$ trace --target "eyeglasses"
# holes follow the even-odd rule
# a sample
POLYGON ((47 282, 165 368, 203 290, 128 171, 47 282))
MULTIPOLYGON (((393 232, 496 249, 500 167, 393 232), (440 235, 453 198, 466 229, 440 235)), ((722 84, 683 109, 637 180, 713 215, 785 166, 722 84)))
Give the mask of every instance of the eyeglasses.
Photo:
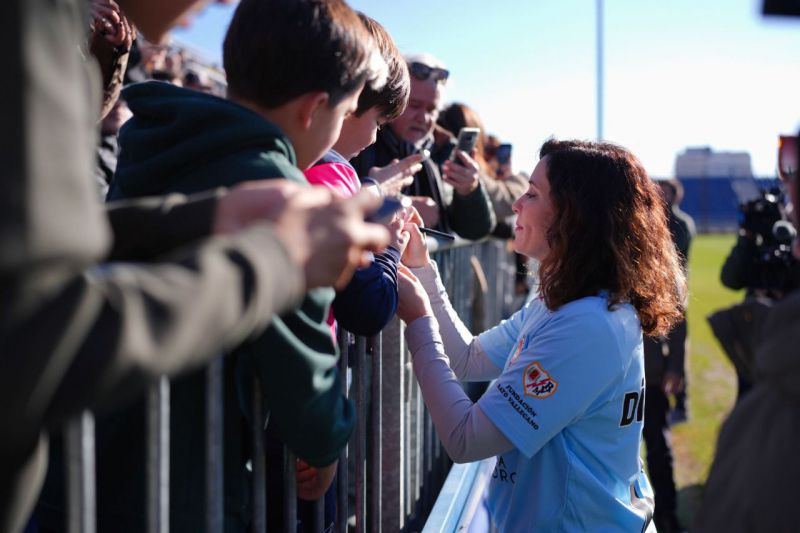
POLYGON ((450 75, 448 70, 436 67, 432 67, 423 63, 417 62, 412 62, 408 64, 410 74, 418 80, 422 81, 433 80, 433 81, 445 83, 450 75))

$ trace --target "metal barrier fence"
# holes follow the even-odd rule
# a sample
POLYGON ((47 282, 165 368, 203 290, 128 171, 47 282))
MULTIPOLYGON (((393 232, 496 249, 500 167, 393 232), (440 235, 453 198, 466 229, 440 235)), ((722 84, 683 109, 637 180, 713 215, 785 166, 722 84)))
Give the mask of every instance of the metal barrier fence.
MULTIPOLYGON (((342 451, 337 472, 337 513, 334 530, 341 532, 421 531, 451 466, 440 444, 414 378, 410 358, 404 343, 402 323, 396 318, 377 336, 367 339, 340 330, 339 341, 341 355, 339 366, 342 376, 352 375, 352 380, 343 379, 343 393, 355 401, 358 425, 348 447, 342 451)), ((513 293, 514 263, 503 241, 490 240, 479 243, 460 243, 440 248, 434 241, 429 242, 454 308, 467 325, 482 329, 501 320, 513 293)), ((147 496, 147 532, 154 533, 169 532, 169 382, 163 377, 147 391, 147 496)), ((86 412, 67 425, 65 443, 67 470, 67 528, 70 533, 95 533, 94 426, 92 415, 86 412)), ((223 369, 221 357, 207 367, 206 420, 207 424, 205 465, 206 495, 204 506, 206 530, 210 533, 222 533, 224 525, 223 506, 223 414, 222 403, 223 369)), ((251 463, 253 478, 253 531, 267 531, 266 469, 264 431, 269 414, 262 411, 260 385, 256 379, 253 395, 253 458, 251 463)), ((296 517, 295 456, 285 448, 283 470, 284 488, 283 517, 296 517)), ((316 502, 312 531, 324 531, 324 497, 316 502)), ((285 520, 283 532, 296 533, 295 520, 285 520)))

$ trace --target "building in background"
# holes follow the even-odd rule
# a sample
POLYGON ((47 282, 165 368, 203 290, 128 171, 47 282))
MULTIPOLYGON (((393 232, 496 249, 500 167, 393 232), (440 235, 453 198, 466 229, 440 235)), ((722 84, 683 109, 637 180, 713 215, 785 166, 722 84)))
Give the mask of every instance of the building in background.
POLYGON ((694 218, 698 232, 731 232, 737 230, 739 217, 738 209, 739 205, 759 197, 762 191, 777 187, 778 183, 774 176, 756 178, 753 174, 750 154, 746 152, 717 152, 708 147, 690 147, 675 157, 675 176, 683 184, 685 192, 680 208, 694 218))
POLYGON ((676 157, 675 166, 675 178, 704 178, 708 177, 721 178, 752 178, 753 174, 750 154, 746 152, 715 152, 709 147, 690 147, 676 157))

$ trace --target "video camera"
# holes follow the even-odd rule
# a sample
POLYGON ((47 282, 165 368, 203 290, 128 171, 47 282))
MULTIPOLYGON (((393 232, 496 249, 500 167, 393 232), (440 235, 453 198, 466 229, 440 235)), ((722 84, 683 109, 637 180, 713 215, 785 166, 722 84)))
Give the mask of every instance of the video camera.
POLYGON ((795 286, 795 282, 792 278, 793 260, 791 249, 792 240, 796 234, 794 227, 787 219, 784 206, 784 197, 779 188, 761 191, 759 197, 739 205, 739 218, 740 234, 746 235, 755 244, 747 287, 751 289, 760 289, 772 292, 786 292, 795 286))

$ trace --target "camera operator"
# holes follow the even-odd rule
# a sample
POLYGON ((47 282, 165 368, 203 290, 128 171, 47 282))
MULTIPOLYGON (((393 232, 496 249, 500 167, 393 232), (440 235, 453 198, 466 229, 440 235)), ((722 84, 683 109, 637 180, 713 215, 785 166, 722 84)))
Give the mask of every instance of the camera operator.
MULTIPOLYGON (((771 301, 781 300, 786 294, 800 286, 800 261, 793 257, 791 251, 791 242, 794 231, 787 218, 783 194, 778 188, 762 192, 760 197, 742 204, 739 209, 740 215, 740 227, 737 242, 726 259, 721 272, 721 281, 724 286, 735 290, 746 289, 745 299, 765 299, 771 301)), ((752 388, 752 376, 739 365, 735 365, 738 379, 738 399, 752 388)))
MULTIPOLYGON (((797 531, 796 507, 800 492, 796 479, 800 473, 800 456, 797 452, 800 439, 800 419, 797 415, 800 402, 800 358, 797 353, 800 342, 800 291, 793 291, 774 302, 752 301, 745 320, 735 322, 741 338, 746 339, 753 354, 753 374, 756 378, 750 392, 738 402, 720 431, 716 454, 704 491, 706 496, 692 528, 694 532, 760 533, 797 531)), ((780 175, 787 187, 793 206, 797 205, 800 198, 797 163, 800 158, 796 138, 782 138, 779 162, 780 175)), ((800 242, 795 238, 792 250, 795 258, 800 259, 800 242)), ((788 214, 797 229, 800 213, 795 209, 788 214)))

